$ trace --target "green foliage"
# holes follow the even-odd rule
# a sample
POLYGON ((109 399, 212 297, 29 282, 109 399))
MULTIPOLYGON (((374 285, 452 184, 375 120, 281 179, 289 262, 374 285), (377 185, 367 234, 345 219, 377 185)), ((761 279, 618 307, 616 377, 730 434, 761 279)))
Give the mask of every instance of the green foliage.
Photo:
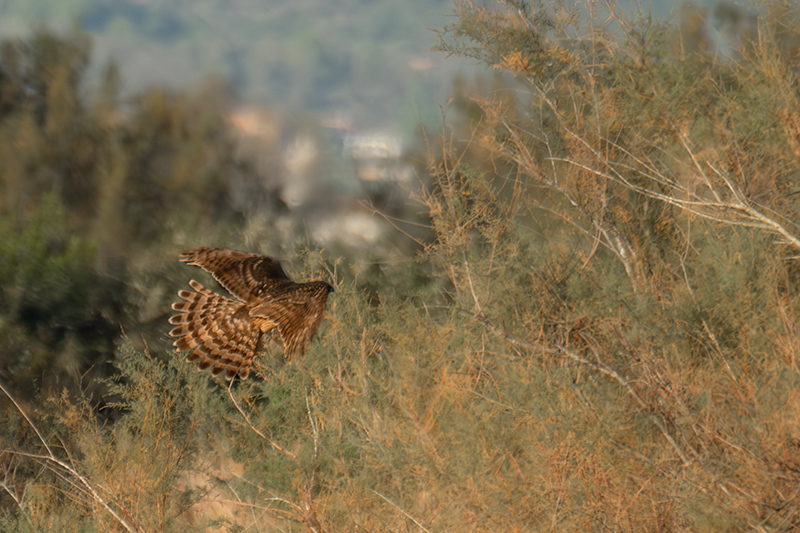
POLYGON ((0 314, 0 330, 5 341, 0 349, 0 358, 3 362, 0 373, 13 376, 16 383, 23 386, 28 394, 33 392, 34 380, 62 372, 77 381, 86 369, 105 360, 112 345, 103 318, 117 316, 120 301, 113 291, 118 288, 114 282, 93 272, 94 248, 84 239, 69 232, 63 205, 54 190, 42 198, 39 208, 28 220, 20 221, 9 215, 0 217, 0 304, 3 310, 0 314))
POLYGON ((42 30, 26 41, 4 41, 0 48, 0 157, 4 161, 0 177, 0 326, 4 340, 0 373, 28 396, 39 388, 56 394, 62 386, 78 389, 80 381, 104 375, 121 327, 141 327, 135 287, 123 281, 140 275, 139 269, 127 267, 131 250, 173 245, 173 226, 184 227, 201 234, 225 233, 241 226, 242 205, 235 205, 228 179, 232 174, 250 178, 235 160, 220 110, 224 99, 221 88, 209 85, 189 98, 154 90, 124 108, 119 101, 116 69, 111 65, 96 100, 87 99, 81 86, 89 55, 89 41, 82 33, 60 37, 42 30))
POLYGON ((86 271, 93 254, 86 244, 74 235, 69 235, 65 226, 66 218, 57 194, 53 193, 43 196, 40 208, 34 215, 33 220, 26 221, 20 229, 10 217, 4 218, 2 226, 0 270, 0 277, 8 283, 8 294, 4 295, 3 307, 19 314, 23 308, 35 305, 42 308, 51 308, 53 312, 62 313, 61 320, 73 314, 69 309, 70 304, 80 307, 86 306, 89 281, 86 271), (11 287, 16 287, 18 291, 12 291, 11 287))

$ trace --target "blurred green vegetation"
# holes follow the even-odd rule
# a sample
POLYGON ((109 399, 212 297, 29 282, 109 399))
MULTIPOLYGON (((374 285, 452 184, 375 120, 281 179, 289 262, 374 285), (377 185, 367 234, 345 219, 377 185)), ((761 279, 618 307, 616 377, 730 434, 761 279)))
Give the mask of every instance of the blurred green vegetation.
MULTIPOLYGON (((0 4, 0 31, 20 33, 20 26, 26 31, 31 21, 64 29, 77 26, 95 38, 94 61, 99 64, 113 57, 121 66, 126 90, 140 91, 152 84, 186 88, 212 74, 227 79, 247 103, 265 103, 285 109, 343 115, 365 128, 408 126, 407 113, 435 124, 439 117, 438 102, 419 95, 446 97, 447 85, 455 64, 430 53, 437 40, 431 30, 444 24, 453 7, 449 0, 374 1, 344 0, 335 1, 301 0, 292 2, 253 0, 239 0, 234 4, 218 0, 199 0, 191 3, 126 0, 83 0, 54 3, 48 0, 10 0, 0 4), (417 71, 408 63, 421 57, 432 63, 417 71)), ((401 132, 410 136, 413 128, 401 132)))
POLYGON ((556 3, 511 1, 489 6, 458 1, 456 19, 440 33, 442 51, 478 59, 497 72, 492 78, 457 80, 443 131, 427 133, 427 153, 418 155, 421 185, 412 195, 429 223, 428 232, 408 256, 379 262, 378 248, 338 258, 302 239, 287 243, 270 233, 274 212, 238 202, 230 189, 252 170, 238 160, 221 117, 227 93, 215 84, 188 96, 153 89, 122 106, 111 67, 99 98, 86 102, 75 94, 88 48, 80 35, 61 38, 46 34, 3 47, 0 82, 4 155, 0 181, 0 317, 4 424, 0 424, 0 529, 11 531, 73 530, 144 531, 285 531, 792 530, 800 527, 800 373, 798 369, 800 285, 797 181, 800 169, 800 13, 783 3, 766 4, 760 11, 709 11, 687 6, 675 22, 603 12, 586 19, 556 3), (278 352, 258 359, 252 379, 230 384, 200 372, 165 345, 169 301, 191 274, 173 261, 178 250, 201 243, 293 252, 292 276, 327 279, 336 286, 325 320, 304 359, 285 364, 278 352), (726 48, 705 25, 709 20, 727 32, 726 48), (63 380, 47 382, 46 368, 63 380))
POLYGON ((236 181, 257 181, 253 171, 236 157, 223 112, 227 97, 224 88, 212 83, 190 96, 154 89, 126 102, 119 101, 117 73, 111 64, 95 99, 87 101, 80 94, 80 85, 87 65, 90 43, 82 33, 60 37, 43 30, 26 41, 5 41, 0 47, 0 134, 3 165, 0 174, 0 300, 3 308, 0 323, 5 339, 0 366, 3 377, 33 393, 39 380, 61 379, 68 374, 70 387, 106 374, 121 329, 146 327, 148 309, 167 305, 167 296, 154 286, 151 277, 164 268, 155 261, 167 248, 174 254, 177 238, 189 243, 200 235, 212 239, 242 231, 246 208, 232 200, 236 181))

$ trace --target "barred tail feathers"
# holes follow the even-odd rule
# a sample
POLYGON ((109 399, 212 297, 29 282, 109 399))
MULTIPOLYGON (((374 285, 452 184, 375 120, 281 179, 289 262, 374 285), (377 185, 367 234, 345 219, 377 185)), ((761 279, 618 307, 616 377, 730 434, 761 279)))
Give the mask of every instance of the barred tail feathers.
POLYGON ((227 378, 231 379, 238 374, 241 379, 246 379, 255 354, 261 333, 259 326, 241 312, 244 304, 217 294, 207 289, 193 279, 189 284, 196 292, 182 290, 177 294, 183 301, 172 304, 172 308, 179 313, 169 318, 169 323, 177 326, 169 332, 169 336, 177 338, 173 344, 179 351, 192 350, 187 359, 198 362, 200 370, 211 367, 211 372, 216 375, 224 372, 227 378))

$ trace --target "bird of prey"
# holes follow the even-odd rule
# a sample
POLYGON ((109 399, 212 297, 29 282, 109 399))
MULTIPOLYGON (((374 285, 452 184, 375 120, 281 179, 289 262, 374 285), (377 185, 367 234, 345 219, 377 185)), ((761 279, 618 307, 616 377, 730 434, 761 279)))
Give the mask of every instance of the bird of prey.
POLYGON ((210 273, 234 298, 229 298, 213 292, 194 280, 189 281, 193 291, 181 290, 177 295, 183 300, 173 304, 172 309, 178 312, 168 322, 176 326, 168 334, 177 339, 173 344, 178 351, 192 350, 187 359, 198 362, 200 369, 210 368, 214 375, 222 373, 230 380, 237 376, 246 380, 255 355, 264 348, 264 343, 270 336, 282 344, 285 356, 290 359, 295 355, 302 355, 321 321, 328 294, 334 290, 328 283, 321 281, 294 283, 285 273, 276 258, 222 248, 200 247, 183 253, 180 260, 190 265, 198 266, 210 273))

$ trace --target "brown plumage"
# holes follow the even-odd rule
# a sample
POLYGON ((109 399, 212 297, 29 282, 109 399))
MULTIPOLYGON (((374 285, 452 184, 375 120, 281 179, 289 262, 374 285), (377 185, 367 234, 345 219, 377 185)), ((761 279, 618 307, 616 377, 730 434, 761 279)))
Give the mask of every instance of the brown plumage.
POLYGON ((213 374, 223 373, 230 379, 237 375, 246 380, 254 357, 262 348, 266 335, 271 335, 283 345, 286 357, 290 359, 295 355, 302 355, 321 321, 328 295, 333 289, 329 284, 319 281, 295 283, 285 274, 278 261, 270 257, 227 249, 203 247, 184 252, 180 261, 200 267, 210 273, 235 299, 231 299, 208 290, 195 280, 189 282, 195 292, 183 290, 177 294, 183 300, 172 305, 177 314, 169 319, 170 324, 176 325, 169 334, 177 339, 174 344, 178 351, 193 350, 187 357, 192 361, 197 361, 201 370, 210 367, 213 374))

